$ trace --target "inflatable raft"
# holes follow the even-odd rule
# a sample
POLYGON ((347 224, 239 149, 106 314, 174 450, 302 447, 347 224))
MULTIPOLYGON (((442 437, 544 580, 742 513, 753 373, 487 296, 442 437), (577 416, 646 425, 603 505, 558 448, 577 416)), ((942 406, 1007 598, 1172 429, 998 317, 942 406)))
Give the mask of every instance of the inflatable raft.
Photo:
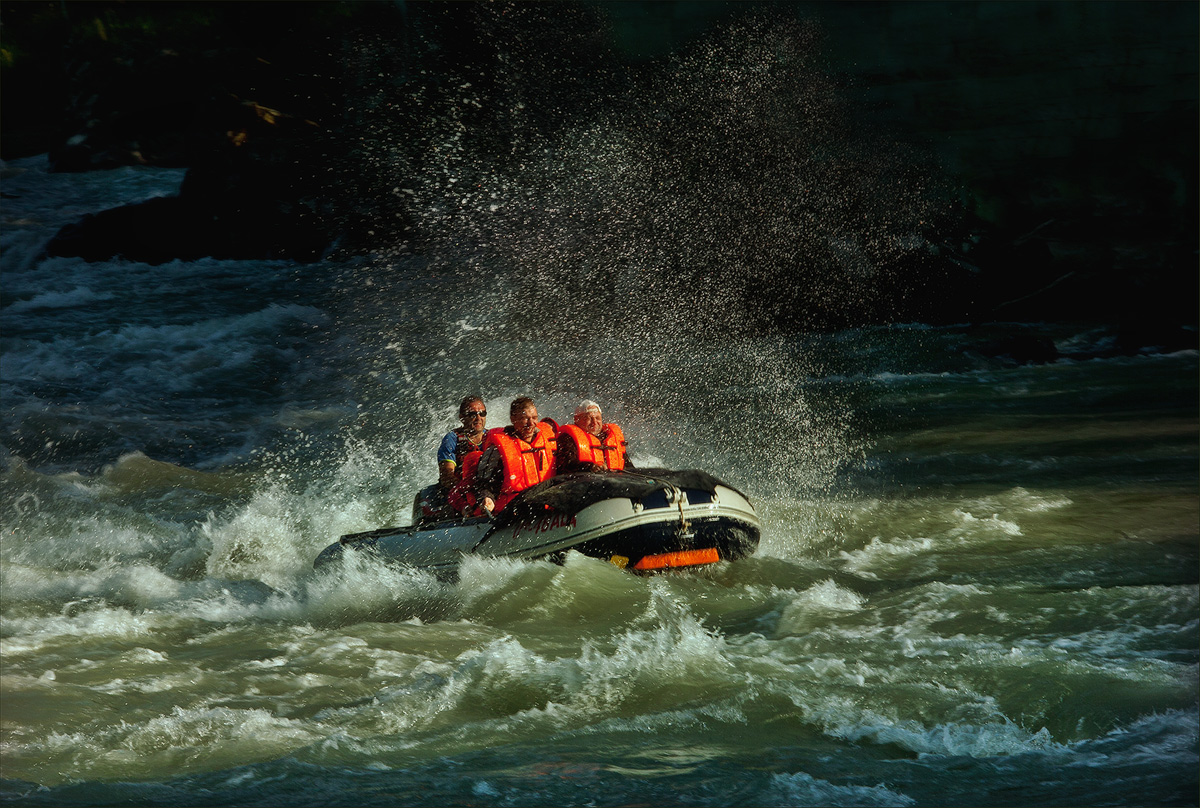
POLYGON ((521 493, 497 516, 459 519, 347 534, 321 552, 313 564, 318 568, 334 562, 347 552, 368 553, 386 562, 404 564, 430 571, 444 579, 453 579, 464 556, 560 560, 571 550, 641 573, 739 560, 755 552, 759 543, 760 521, 748 498, 732 486, 700 470, 651 469, 634 472, 577 473, 555 476, 521 493))

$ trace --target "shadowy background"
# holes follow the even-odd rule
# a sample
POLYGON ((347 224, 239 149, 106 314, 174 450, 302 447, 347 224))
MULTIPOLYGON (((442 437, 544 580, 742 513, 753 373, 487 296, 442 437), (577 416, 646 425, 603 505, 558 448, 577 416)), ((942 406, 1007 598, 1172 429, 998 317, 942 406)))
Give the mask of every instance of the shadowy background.
MULTIPOLYGON (((46 251, 101 260, 117 254, 152 263, 203 256, 291 258, 303 262, 373 253, 434 252, 472 238, 502 247, 487 260, 534 263, 541 277, 606 278, 633 259, 685 286, 709 276, 738 291, 753 327, 824 328, 889 321, 1088 320, 1120 324, 1125 346, 1196 346, 1198 4, 1170 2, 725 3, 663 1, 612 3, 256 2, 9 2, 0 7, 0 156, 5 160, 46 153, 55 171, 85 171, 140 164, 190 168, 179 196, 102 213, 64 229, 46 251), (614 235, 637 257, 594 249, 614 235)), ((667 280, 661 299, 680 291, 667 280)))

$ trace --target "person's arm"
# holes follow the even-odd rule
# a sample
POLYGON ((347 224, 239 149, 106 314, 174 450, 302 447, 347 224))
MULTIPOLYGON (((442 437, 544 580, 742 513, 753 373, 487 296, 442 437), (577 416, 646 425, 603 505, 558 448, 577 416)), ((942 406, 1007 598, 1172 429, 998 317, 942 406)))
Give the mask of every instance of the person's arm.
POLYGON ((555 466, 557 474, 569 473, 577 470, 578 463, 577 448, 574 441, 569 436, 564 434, 558 439, 555 457, 555 466))
POLYGON ((437 454, 440 487, 447 490, 453 486, 455 482, 457 439, 457 434, 452 431, 444 437, 439 447, 437 454))
POLYGON ((502 475, 502 463, 499 450, 494 446, 489 446, 483 453, 476 471, 476 481, 477 501, 489 514, 494 510, 495 500, 500 488, 500 479, 502 475))

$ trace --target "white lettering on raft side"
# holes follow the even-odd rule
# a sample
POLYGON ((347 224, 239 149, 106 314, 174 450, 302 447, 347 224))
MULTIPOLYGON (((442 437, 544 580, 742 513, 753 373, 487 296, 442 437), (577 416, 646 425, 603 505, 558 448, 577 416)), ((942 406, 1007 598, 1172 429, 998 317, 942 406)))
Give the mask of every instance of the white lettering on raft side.
POLYGON ((537 519, 529 520, 516 524, 513 529, 512 536, 514 540, 523 532, 528 531, 539 534, 555 528, 576 526, 576 519, 574 515, 554 514, 537 519))

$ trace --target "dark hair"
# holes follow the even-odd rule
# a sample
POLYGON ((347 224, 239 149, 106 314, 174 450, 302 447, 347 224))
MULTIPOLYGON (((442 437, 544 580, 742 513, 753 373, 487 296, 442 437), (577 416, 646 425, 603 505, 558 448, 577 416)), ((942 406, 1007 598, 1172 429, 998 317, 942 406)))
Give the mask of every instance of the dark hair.
POLYGON ((513 400, 510 406, 510 417, 514 415, 522 412, 527 408, 531 406, 537 407, 532 398, 526 396, 522 396, 513 400))
POLYGON ((460 418, 465 417, 467 408, 470 404, 477 401, 482 404, 485 404, 484 400, 479 395, 468 395, 462 399, 459 405, 458 411, 460 418))

